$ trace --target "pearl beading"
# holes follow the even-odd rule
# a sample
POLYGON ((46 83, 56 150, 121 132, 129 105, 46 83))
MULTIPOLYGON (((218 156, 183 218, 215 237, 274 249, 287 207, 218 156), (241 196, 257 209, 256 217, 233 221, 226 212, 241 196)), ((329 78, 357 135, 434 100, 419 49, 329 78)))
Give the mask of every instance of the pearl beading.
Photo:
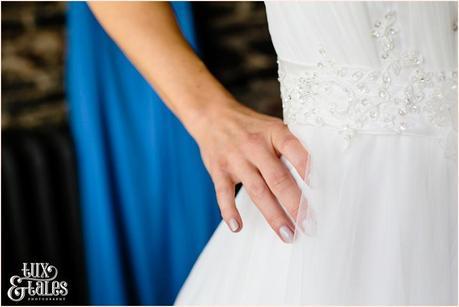
POLYGON ((389 11, 382 20, 376 21, 370 34, 377 40, 381 47, 382 69, 376 70, 370 68, 350 67, 339 65, 327 57, 327 52, 323 47, 318 50, 322 60, 314 66, 306 66, 292 63, 279 59, 279 77, 284 114, 284 123, 289 124, 303 124, 317 126, 329 126, 337 129, 342 133, 347 145, 358 131, 376 131, 403 134, 448 134, 456 130, 457 122, 457 71, 441 72, 427 71, 424 66, 424 59, 418 52, 412 51, 401 52, 395 48, 395 36, 399 31, 395 28, 396 18, 396 11, 389 11))

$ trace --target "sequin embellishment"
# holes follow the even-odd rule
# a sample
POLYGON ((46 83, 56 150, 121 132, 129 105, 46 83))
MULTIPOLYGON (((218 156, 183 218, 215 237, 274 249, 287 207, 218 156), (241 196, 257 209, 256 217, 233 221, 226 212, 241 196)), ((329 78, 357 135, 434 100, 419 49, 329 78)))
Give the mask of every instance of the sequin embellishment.
POLYGON ((389 11, 382 20, 376 21, 370 34, 380 45, 383 68, 376 70, 369 68, 348 67, 337 64, 329 58, 324 48, 318 49, 322 59, 316 66, 293 70, 282 62, 279 62, 279 77, 284 113, 284 120, 287 124, 296 123, 318 126, 330 126, 338 129, 348 143, 358 130, 384 130, 401 134, 414 131, 439 130, 448 133, 456 129, 457 115, 457 71, 442 72, 432 72, 425 69, 423 56, 414 51, 401 51, 396 48, 395 39, 398 32, 396 25, 396 11, 389 11))

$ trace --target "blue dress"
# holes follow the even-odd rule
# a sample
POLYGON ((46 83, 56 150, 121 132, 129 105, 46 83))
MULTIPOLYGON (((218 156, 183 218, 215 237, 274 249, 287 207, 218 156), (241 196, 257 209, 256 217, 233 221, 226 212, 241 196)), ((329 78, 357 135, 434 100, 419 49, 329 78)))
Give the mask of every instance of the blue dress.
MULTIPOLYGON (((87 270, 89 277, 90 303, 99 305, 146 304, 150 305, 171 304, 200 252, 205 245, 220 219, 212 183, 203 165, 197 145, 174 115, 168 109, 153 90, 102 28, 92 14, 86 3, 74 2, 69 4, 68 15, 68 52, 66 84, 70 111, 70 122, 74 137, 78 161, 79 178, 87 270)), ((196 43, 189 3, 173 2, 173 7, 183 34, 196 50, 196 43)))

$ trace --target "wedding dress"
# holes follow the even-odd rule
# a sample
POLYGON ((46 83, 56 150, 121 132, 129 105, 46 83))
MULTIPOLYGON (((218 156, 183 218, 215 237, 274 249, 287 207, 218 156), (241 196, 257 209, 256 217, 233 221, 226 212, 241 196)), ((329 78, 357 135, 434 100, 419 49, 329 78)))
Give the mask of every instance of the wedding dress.
POLYGON ((236 200, 244 222, 244 229, 238 234, 232 234, 222 222, 195 265, 177 299, 176 304, 352 304, 398 304, 457 305, 457 2, 266 2, 270 33, 279 61, 279 74, 285 122, 309 152, 311 157, 309 172, 301 176, 284 160, 303 191, 294 242, 285 245, 270 228, 242 188, 236 200))

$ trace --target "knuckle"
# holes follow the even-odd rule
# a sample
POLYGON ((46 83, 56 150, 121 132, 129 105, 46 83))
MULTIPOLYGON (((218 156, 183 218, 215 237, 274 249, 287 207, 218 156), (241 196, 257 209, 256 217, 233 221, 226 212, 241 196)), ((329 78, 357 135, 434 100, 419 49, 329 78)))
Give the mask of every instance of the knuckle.
POLYGON ((289 172, 286 170, 280 170, 271 174, 268 179, 273 190, 279 191, 284 189, 288 187, 292 184, 291 178, 289 172))
POLYGON ((264 139, 262 134, 260 133, 249 133, 246 137, 246 141, 247 145, 252 147, 255 146, 259 146, 262 144, 263 144, 264 139))
POLYGON ((289 133, 284 136, 282 141, 281 144, 281 149, 285 150, 289 147, 296 145, 298 141, 296 137, 289 133))
POLYGON ((218 159, 215 163, 215 167, 216 167, 221 170, 227 170, 228 168, 229 163, 228 159, 224 158, 222 158, 218 159))
POLYGON ((256 182, 248 185, 248 189, 254 199, 259 200, 263 198, 267 192, 267 188, 265 184, 261 182, 256 182))
POLYGON ((286 127, 282 120, 277 118, 273 120, 271 124, 271 128, 274 130, 284 130, 286 127))
POLYGON ((232 192, 232 188, 229 185, 225 184, 219 184, 215 185, 215 190, 217 195, 222 198, 225 199, 230 196, 231 196, 232 192))
POLYGON ((220 213, 221 217, 225 220, 227 220, 233 217, 234 215, 234 211, 235 211, 233 207, 229 206, 220 206, 220 213))
POLYGON ((204 163, 207 165, 211 174, 212 176, 217 168, 218 170, 218 158, 212 155, 206 154, 203 158, 204 163))

